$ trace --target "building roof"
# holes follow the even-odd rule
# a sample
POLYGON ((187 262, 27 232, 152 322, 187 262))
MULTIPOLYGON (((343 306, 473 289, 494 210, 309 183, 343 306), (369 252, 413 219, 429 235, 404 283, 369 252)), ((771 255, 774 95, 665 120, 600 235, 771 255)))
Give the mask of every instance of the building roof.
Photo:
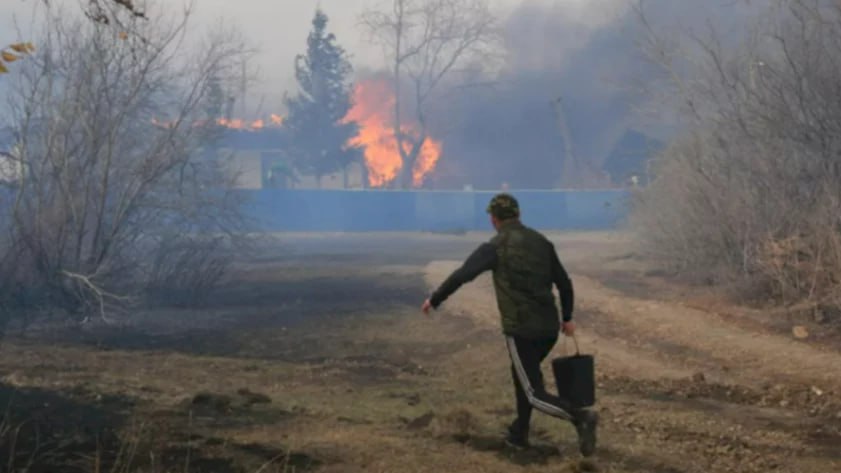
POLYGON ((266 150, 281 149, 285 148, 288 142, 287 133, 281 128, 267 128, 260 130, 227 130, 216 145, 220 148, 227 148, 239 150, 266 150))

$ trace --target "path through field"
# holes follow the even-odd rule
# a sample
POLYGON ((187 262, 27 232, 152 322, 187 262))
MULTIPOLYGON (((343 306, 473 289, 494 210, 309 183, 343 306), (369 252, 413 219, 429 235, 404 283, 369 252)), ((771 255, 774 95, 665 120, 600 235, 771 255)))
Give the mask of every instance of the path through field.
MULTIPOLYGON (((135 445, 142 453, 131 461, 148 469, 152 457, 159 471, 486 472, 541 471, 588 471, 649 473, 698 472, 841 472, 841 345, 827 340, 797 340, 754 310, 738 307, 654 276, 630 257, 623 235, 583 233, 552 236, 575 284, 581 348, 596 355, 602 423, 598 453, 590 462, 578 458, 573 428, 536 413, 532 451, 508 451, 501 442, 502 429, 513 417, 513 391, 489 276, 482 276, 456 294, 430 318, 417 310, 426 293, 443 279, 486 235, 311 235, 278 237, 260 256, 243 262, 234 279, 202 310, 151 310, 133 315, 124 328, 94 327, 75 329, 46 326, 7 339, 0 349, 0 401, 17 408, 10 419, 36 418, 36 425, 51 425, 52 457, 72 460, 78 471, 91 471, 91 461, 75 454, 96 448, 95 438, 111 438, 114 445, 135 445)), ((24 441, 17 454, 23 459, 27 446, 24 441)))

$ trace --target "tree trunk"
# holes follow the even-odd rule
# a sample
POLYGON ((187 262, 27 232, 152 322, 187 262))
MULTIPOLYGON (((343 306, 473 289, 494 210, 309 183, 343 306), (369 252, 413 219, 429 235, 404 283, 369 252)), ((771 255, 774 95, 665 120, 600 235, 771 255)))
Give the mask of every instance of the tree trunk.
POLYGON ((426 140, 425 136, 418 141, 411 142, 411 151, 407 154, 403 153, 403 165, 400 171, 398 178, 402 189, 410 189, 414 187, 414 169, 420 154, 422 148, 426 140))
POLYGON ((401 189, 407 190, 413 188, 413 176, 414 162, 407 162, 411 159, 407 159, 402 168, 400 174, 400 183, 401 189))
POLYGON ((393 108, 394 118, 392 125, 395 138, 403 166, 400 173, 392 184, 400 184, 401 188, 405 188, 402 184, 402 173, 406 167, 406 155, 403 146, 401 119, 401 90, 400 86, 401 78, 401 65, 402 47, 404 2, 400 1, 395 4, 397 16, 397 24, 395 30, 395 61, 393 67, 393 86, 395 99, 393 108))
POLYGON ((361 177, 361 186, 364 190, 369 188, 369 175, 367 166, 363 158, 362 162, 360 163, 361 177))

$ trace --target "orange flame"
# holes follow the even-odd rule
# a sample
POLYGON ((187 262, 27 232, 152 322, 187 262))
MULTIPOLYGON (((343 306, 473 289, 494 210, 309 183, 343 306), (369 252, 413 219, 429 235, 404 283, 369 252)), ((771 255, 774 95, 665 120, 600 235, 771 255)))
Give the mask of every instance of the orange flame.
POLYGON ((175 124, 174 122, 170 121, 163 122, 155 118, 152 119, 152 124, 159 127, 164 128, 172 128, 176 125, 175 124))
MULTIPOLYGON (((423 183, 427 175, 434 170, 441 154, 442 145, 440 141, 433 140, 432 138, 427 138, 420 150, 413 169, 413 187, 420 187, 423 183)), ((406 132, 404 127, 404 133, 406 132)))
POLYGON ((263 129, 265 126, 265 120, 259 119, 250 122, 240 119, 230 119, 220 118, 215 121, 217 125, 236 130, 249 130, 253 131, 263 129))
MULTIPOLYGON (((371 80, 358 83, 354 92, 354 105, 345 118, 345 122, 354 121, 359 124, 359 134, 349 142, 356 146, 364 146, 364 153, 369 176, 369 184, 373 187, 382 187, 393 181, 401 173, 402 161, 392 123, 395 98, 393 91, 388 82, 383 80, 371 80)), ((441 153, 441 143, 430 138, 427 138, 420 151, 413 170, 413 185, 419 187, 427 175, 433 171, 441 153)), ((414 125, 402 124, 402 133, 416 138, 419 132, 414 125)), ((410 145, 404 142, 404 150, 409 153, 410 145)))
MULTIPOLYGON (((385 80, 368 80, 357 84, 354 91, 354 106, 344 118, 344 122, 356 122, 359 126, 358 135, 350 140, 348 144, 363 147, 368 176, 369 185, 373 187, 383 187, 394 181, 400 173, 402 166, 402 160, 393 126, 394 108, 396 98, 389 82, 385 80)), ((412 185, 419 188, 426 178, 435 168, 441 156, 442 145, 440 141, 427 137, 418 154, 412 173, 412 185)), ((270 114, 267 120, 259 119, 251 121, 221 118, 215 120, 216 125, 236 130, 258 131, 267 127, 283 127, 285 119, 280 114, 270 114)), ((402 123, 402 134, 416 140, 420 137, 418 127, 413 123, 402 123)), ((174 123, 152 120, 155 125, 163 127, 173 127, 174 123)), ((405 153, 411 153, 411 144, 403 142, 405 153)), ((193 126, 202 126, 207 122, 196 122, 193 126)))
MULTIPOLYGON (((219 126, 235 130, 240 130, 255 131, 263 129, 267 126, 278 127, 282 126, 284 118, 281 115, 271 114, 269 120, 269 125, 264 119, 257 119, 252 121, 248 121, 241 119, 232 119, 220 118, 215 120, 215 124, 219 126)), ((152 123, 157 126, 162 127, 171 128, 175 126, 175 122, 169 121, 161 121, 153 118, 152 123)), ((199 120, 191 124, 195 127, 206 126, 208 122, 205 120, 199 120)))
POLYGON ((373 187, 382 187, 396 178, 401 168, 401 159, 397 149, 397 143, 389 121, 394 105, 394 96, 390 94, 383 94, 383 90, 388 90, 387 86, 380 82, 367 82, 357 84, 354 93, 354 106, 345 117, 345 121, 355 121, 359 126, 358 135, 349 142, 356 146, 364 146, 364 154, 369 176, 369 184, 373 187))

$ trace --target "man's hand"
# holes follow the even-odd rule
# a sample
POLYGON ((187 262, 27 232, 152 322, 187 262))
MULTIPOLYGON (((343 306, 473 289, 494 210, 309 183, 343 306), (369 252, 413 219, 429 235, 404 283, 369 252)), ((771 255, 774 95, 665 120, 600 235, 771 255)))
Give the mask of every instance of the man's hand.
POLYGON ((567 322, 563 322, 562 327, 562 331, 564 335, 569 336, 573 336, 575 332, 575 324, 572 320, 567 322))
POLYGON ((432 305, 430 299, 426 299, 423 304, 421 308, 424 314, 428 315, 431 309, 432 309, 432 305))

